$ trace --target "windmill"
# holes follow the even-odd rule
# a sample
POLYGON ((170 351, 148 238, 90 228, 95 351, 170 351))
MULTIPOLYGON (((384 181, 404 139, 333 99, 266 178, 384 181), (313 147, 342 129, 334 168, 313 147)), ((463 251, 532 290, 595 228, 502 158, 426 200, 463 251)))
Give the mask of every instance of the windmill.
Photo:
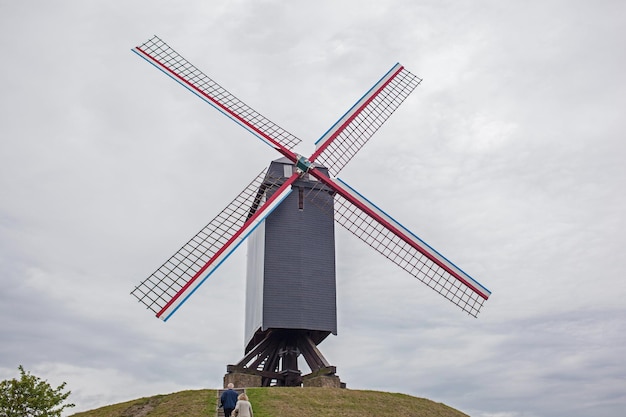
POLYGON ((248 241, 245 338, 244 357, 234 365, 228 365, 225 382, 247 377, 245 384, 267 386, 271 384, 291 386, 324 384, 336 386, 340 383, 335 371, 317 347, 330 334, 337 334, 334 221, 338 223, 377 251, 472 316, 477 316, 490 291, 336 176, 421 81, 399 64, 395 65, 317 141, 315 151, 307 158, 292 151, 300 140, 242 102, 186 60, 156 36, 131 50, 243 127, 282 155, 261 172, 231 203, 159 268, 132 291, 133 296, 166 322, 194 292, 228 257, 244 240, 248 241), (312 371, 303 376, 297 362, 300 355, 312 371))

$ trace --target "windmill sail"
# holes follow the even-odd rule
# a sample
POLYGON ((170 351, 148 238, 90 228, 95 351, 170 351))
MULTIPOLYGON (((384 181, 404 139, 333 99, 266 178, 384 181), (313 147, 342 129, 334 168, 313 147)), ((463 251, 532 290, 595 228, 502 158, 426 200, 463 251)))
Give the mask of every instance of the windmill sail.
POLYGON ((218 84, 184 58, 158 37, 155 36, 132 50, 206 102, 246 129, 270 146, 277 149, 293 149, 301 140, 274 123, 251 108, 218 84))
POLYGON ((273 179, 267 177, 264 169, 231 203, 159 268, 133 290, 132 294, 165 322, 187 299, 246 238, 291 192, 291 183, 297 179, 297 174, 287 180, 273 179), (264 193, 258 190, 276 190, 267 200, 264 193))
POLYGON ((365 144, 422 80, 411 73, 398 63, 394 66, 316 142, 317 149, 309 159, 327 167, 332 176, 337 176, 340 171, 365 144))
MULTIPOLYGON (((394 219, 341 180, 315 175, 332 187, 336 192, 333 206, 319 207, 334 214, 335 221, 406 271, 474 317, 478 315, 480 309, 491 293, 490 291, 394 219)), ((312 196, 317 205, 320 200, 312 196)))

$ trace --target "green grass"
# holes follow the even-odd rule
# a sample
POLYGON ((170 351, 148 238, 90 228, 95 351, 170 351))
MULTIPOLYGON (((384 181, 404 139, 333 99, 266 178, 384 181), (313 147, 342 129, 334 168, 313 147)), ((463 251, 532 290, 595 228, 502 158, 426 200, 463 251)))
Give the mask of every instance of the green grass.
POLYGON ((185 416, 189 417, 200 416, 214 416, 217 402, 217 397, 216 390, 195 390, 191 391, 186 391, 165 395, 159 395, 107 406, 94 410, 73 414, 72 417, 162 417, 185 416))
MULTIPOLYGON (((379 417, 387 416, 438 417, 467 417, 467 415, 444 404, 403 394, 372 391, 324 388, 298 388, 272 387, 270 388, 247 388, 247 393, 253 406, 255 417, 379 417)), ((215 417, 217 398, 216 390, 194 390, 139 399, 75 414, 71 417, 215 417)))

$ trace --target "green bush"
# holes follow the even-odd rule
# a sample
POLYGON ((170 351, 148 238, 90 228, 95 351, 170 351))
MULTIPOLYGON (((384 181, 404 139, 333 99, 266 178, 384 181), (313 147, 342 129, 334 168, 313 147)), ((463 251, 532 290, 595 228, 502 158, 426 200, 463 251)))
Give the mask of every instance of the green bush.
POLYGON ((65 408, 74 407, 71 403, 63 404, 67 399, 72 391, 62 392, 67 384, 64 382, 54 390, 47 381, 43 381, 39 378, 30 374, 20 365, 18 368, 20 372, 21 376, 19 380, 15 379, 0 381, 0 417, 60 417, 62 412, 65 408))

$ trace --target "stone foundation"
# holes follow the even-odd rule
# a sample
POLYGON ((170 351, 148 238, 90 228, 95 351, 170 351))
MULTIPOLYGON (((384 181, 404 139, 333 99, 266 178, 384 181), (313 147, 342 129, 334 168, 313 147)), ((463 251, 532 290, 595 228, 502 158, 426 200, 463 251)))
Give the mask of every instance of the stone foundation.
POLYGON ((303 387, 315 387, 338 388, 345 388, 345 384, 343 384, 343 387, 339 377, 335 375, 329 375, 325 376, 318 376, 310 378, 303 378, 303 387))
POLYGON ((262 379, 260 375, 254 375, 242 373, 238 373, 229 373, 225 374, 224 379, 224 388, 226 388, 229 383, 233 383, 236 388, 257 387, 261 387, 261 381, 262 379))

